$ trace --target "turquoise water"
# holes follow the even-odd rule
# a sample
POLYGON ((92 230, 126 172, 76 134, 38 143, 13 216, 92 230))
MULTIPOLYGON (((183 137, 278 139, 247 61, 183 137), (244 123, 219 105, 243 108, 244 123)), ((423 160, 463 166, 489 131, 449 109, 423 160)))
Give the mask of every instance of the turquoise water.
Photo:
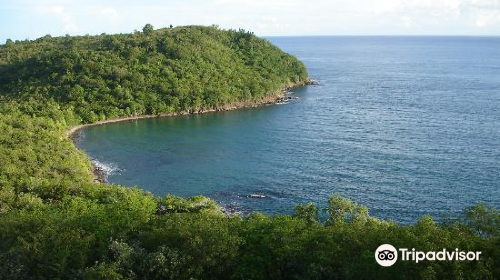
POLYGON ((202 115, 140 120, 92 127, 83 131, 76 144, 98 161, 114 168, 108 181, 129 186, 137 185, 158 195, 170 193, 183 196, 203 194, 243 212, 260 211, 267 213, 291 213, 295 204, 313 201, 324 207, 330 194, 339 193, 369 207, 372 215, 405 223, 412 222, 427 213, 438 219, 444 214, 455 213, 480 200, 500 208, 500 37, 290 37, 270 39, 273 43, 302 60, 312 76, 322 84, 297 89, 292 93, 300 99, 288 104, 202 115), (251 194, 264 195, 257 199, 251 194))

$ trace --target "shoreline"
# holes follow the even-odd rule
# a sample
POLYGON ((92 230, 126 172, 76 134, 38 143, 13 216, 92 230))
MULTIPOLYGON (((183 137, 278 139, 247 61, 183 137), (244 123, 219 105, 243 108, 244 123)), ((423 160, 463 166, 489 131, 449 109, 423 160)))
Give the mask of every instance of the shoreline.
POLYGON ((196 111, 192 110, 169 113, 163 113, 147 115, 136 115, 113 118, 108 119, 91 123, 78 125, 71 127, 67 132, 67 136, 72 139, 78 138, 77 133, 81 130, 88 127, 121 122, 132 121, 141 119, 158 118, 168 117, 183 116, 203 114, 221 112, 230 111, 239 109, 250 108, 255 108, 264 106, 269 105, 274 105, 282 100, 283 100, 284 94, 273 97, 267 97, 260 100, 256 102, 243 102, 233 103, 214 109, 201 109, 196 111))
POLYGON ((248 101, 236 102, 221 106, 221 107, 213 109, 200 109, 196 111, 191 109, 191 110, 176 112, 145 115, 140 115, 126 116, 108 119, 92 123, 76 125, 67 130, 67 137, 74 140, 77 136, 76 133, 82 129, 88 127, 112 123, 136 120, 150 118, 172 117, 177 116, 181 116, 202 114, 229 111, 247 108, 256 108, 269 105, 275 105, 281 102, 285 101, 286 94, 292 89, 309 85, 317 85, 318 83, 314 80, 308 78, 304 82, 286 86, 279 91, 279 93, 273 96, 268 96, 256 101, 248 101))
MULTIPOLYGON (((87 127, 95 126, 113 123, 137 120, 141 119, 154 118, 170 117, 192 115, 211 113, 230 111, 239 109, 250 108, 255 108, 272 105, 276 105, 289 100, 286 97, 287 93, 292 89, 309 85, 318 85, 317 81, 307 78, 306 80, 300 83, 285 86, 275 95, 266 96, 259 100, 255 101, 236 102, 221 106, 221 107, 213 109, 206 109, 192 110, 169 113, 162 113, 150 115, 142 115, 126 116, 99 121, 92 123, 77 125, 69 128, 66 133, 66 136, 74 142, 78 137, 78 132, 87 127)), ((99 167, 91 160, 90 160, 95 183, 103 183, 107 184, 107 174, 103 169, 99 167)))

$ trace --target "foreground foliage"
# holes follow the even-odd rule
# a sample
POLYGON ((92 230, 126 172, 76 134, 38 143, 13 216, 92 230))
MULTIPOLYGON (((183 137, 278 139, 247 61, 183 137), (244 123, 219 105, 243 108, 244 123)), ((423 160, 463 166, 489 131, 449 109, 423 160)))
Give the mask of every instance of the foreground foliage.
POLYGON ((297 206, 294 215, 267 216, 257 213, 245 217, 225 215, 215 202, 205 197, 179 198, 174 196, 156 197, 139 189, 94 183, 90 164, 86 156, 76 149, 65 133, 70 125, 118 116, 211 108, 237 101, 255 101, 287 84, 303 82, 308 77, 302 64, 264 41, 246 32, 220 31, 213 27, 186 27, 156 31, 148 25, 144 32, 130 35, 42 38, 33 42, 12 42, 0 48, 0 235, 0 279, 500 279, 500 212, 481 203, 466 210, 461 218, 437 224, 428 216, 412 225, 401 225, 371 217, 367 208, 337 195, 331 197, 326 210, 329 219, 321 222, 318 217, 321 210, 311 203, 297 206), (375 262, 374 250, 383 243, 425 251, 448 249, 483 251, 479 262, 398 262, 390 268, 382 268, 375 262))

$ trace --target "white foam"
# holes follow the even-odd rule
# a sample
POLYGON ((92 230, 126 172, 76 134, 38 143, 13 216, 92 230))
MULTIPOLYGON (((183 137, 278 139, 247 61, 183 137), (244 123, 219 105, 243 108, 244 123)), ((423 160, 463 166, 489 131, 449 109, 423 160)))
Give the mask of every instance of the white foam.
POLYGON ((99 160, 92 158, 91 157, 91 161, 93 164, 95 166, 103 172, 104 172, 106 177, 112 174, 114 174, 121 171, 121 170, 116 164, 112 163, 108 163, 99 161, 99 160))

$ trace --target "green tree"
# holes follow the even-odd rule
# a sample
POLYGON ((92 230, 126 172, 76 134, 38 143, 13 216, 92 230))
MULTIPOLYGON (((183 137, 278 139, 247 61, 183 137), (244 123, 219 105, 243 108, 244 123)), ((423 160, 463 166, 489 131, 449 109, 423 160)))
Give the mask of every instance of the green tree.
POLYGON ((365 221, 368 217, 368 210, 365 206, 356 204, 347 198, 343 197, 337 194, 330 197, 328 206, 327 211, 329 215, 328 222, 330 224, 341 224, 347 221, 357 220, 358 221, 365 221))
POLYGON ((469 207, 464 211, 465 223, 469 225, 472 229, 482 236, 500 236, 500 210, 494 208, 483 203, 479 203, 479 204, 469 207))
POLYGON ((296 205, 294 211, 294 216, 304 220, 310 225, 317 224, 319 221, 319 216, 318 218, 319 211, 315 204, 311 202, 308 203, 304 205, 296 205))
POLYGON ((142 31, 143 29, 143 33, 148 35, 152 33, 154 30, 153 26, 151 24, 147 24, 143 27, 142 31))

